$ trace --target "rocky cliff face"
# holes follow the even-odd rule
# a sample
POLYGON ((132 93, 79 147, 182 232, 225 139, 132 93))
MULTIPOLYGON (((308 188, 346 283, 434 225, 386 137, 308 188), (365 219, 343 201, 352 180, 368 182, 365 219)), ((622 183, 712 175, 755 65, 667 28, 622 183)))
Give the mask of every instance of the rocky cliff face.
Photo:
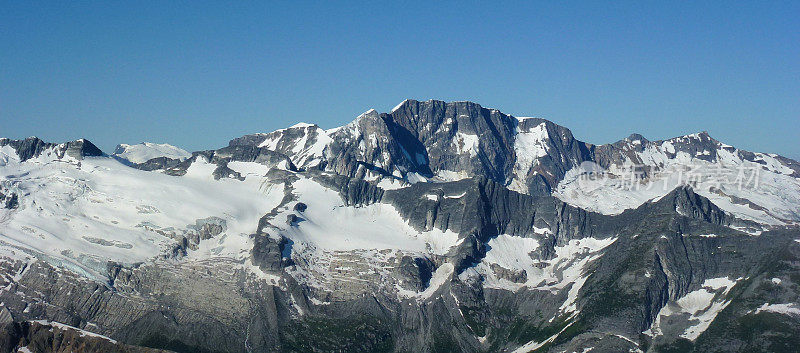
POLYGON ((471 102, 405 101, 388 113, 366 112, 346 126, 328 130, 309 124, 233 139, 227 147, 180 156, 150 154, 146 161, 120 163, 85 140, 52 145, 37 139, 0 140, 0 320, 2 351, 168 351, 187 352, 343 351, 495 352, 500 351, 791 351, 800 343, 797 264, 800 253, 798 163, 779 156, 737 150, 702 133, 663 141, 649 141, 635 134, 614 144, 596 146, 576 140, 568 129, 542 119, 513 117, 471 102))
POLYGON ((89 141, 84 139, 77 140, 59 144, 47 143, 36 137, 31 137, 23 140, 12 140, 5 138, 0 138, 0 147, 7 146, 11 147, 15 154, 14 158, 18 159, 23 162, 32 158, 38 157, 44 154, 48 155, 52 155, 61 160, 66 156, 79 160, 86 156, 100 156, 103 154, 101 150, 89 141))

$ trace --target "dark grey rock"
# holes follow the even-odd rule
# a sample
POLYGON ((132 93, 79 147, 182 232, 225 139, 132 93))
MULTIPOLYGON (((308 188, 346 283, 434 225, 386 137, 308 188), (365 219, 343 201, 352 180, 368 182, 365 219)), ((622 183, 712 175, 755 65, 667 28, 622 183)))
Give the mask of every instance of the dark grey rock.
POLYGON ((19 201, 17 194, 13 193, 11 193, 7 195, 0 191, 0 204, 3 208, 8 209, 13 209, 18 207, 19 201))
POLYGON ((307 208, 307 206, 305 203, 299 202, 295 204, 295 205, 293 208, 294 211, 301 212, 305 212, 307 208))
POLYGON ((39 156, 46 151, 50 151, 55 154, 58 158, 62 158, 67 155, 76 159, 80 160, 87 156, 104 156, 103 152, 97 147, 89 141, 85 139, 81 139, 60 144, 47 143, 36 137, 30 137, 23 140, 12 140, 5 138, 0 138, 0 146, 10 145, 15 150, 20 160, 23 161, 39 156))

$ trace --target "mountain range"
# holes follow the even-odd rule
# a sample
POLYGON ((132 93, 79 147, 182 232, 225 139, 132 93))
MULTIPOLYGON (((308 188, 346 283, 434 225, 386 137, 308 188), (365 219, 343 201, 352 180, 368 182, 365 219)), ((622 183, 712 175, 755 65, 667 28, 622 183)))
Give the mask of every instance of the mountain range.
POLYGON ((190 152, 165 144, 120 145, 109 155, 85 139, 52 144, 33 137, 22 140, 0 139, 0 352, 364 352, 664 352, 795 351, 800 344, 800 163, 780 155, 739 150, 702 132, 655 142, 635 133, 613 144, 598 145, 576 140, 569 129, 541 118, 515 117, 474 103, 406 100, 387 113, 368 110, 346 125, 331 130, 303 122, 281 130, 237 137, 220 149, 190 152))

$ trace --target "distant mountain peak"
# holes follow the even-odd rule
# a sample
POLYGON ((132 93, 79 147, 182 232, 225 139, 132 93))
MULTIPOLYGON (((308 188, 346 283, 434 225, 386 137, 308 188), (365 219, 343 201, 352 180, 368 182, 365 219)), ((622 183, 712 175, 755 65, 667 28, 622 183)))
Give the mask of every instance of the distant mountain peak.
POLYGON ((316 124, 303 122, 299 122, 291 126, 289 127, 291 128, 305 128, 318 126, 316 124))
POLYGON ((80 160, 87 156, 101 156, 105 154, 98 147, 88 140, 83 138, 58 144, 45 142, 37 137, 33 136, 20 140, 13 140, 6 138, 0 138, 0 147, 5 146, 11 146, 15 151, 20 161, 23 162, 29 159, 40 156, 43 152, 53 154, 58 158, 62 158, 66 155, 73 158, 80 160))
POLYGON ((648 142, 650 141, 640 134, 636 133, 633 133, 627 137, 626 140, 633 142, 638 141, 644 143, 648 142))
POLYGON ((185 159, 191 157, 191 153, 170 144, 161 143, 142 142, 138 144, 120 144, 116 146, 113 156, 119 159, 132 163, 143 163, 151 159, 161 157, 167 157, 173 159, 185 159))

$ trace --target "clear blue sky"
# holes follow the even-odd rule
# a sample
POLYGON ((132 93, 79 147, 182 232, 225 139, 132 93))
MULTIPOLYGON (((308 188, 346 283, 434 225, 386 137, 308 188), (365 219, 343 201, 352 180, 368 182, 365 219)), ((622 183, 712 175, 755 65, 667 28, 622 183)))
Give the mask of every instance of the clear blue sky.
POLYGON ((778 153, 800 160, 800 2, 769 1, 745 2, 562 2, 452 2, 443 4, 363 2, 236 2, 225 4, 200 1, 54 2, 0 0, 0 136, 19 138, 35 135, 52 142, 87 137, 109 153, 117 143, 168 142, 192 151, 226 146, 228 139, 248 133, 266 132, 302 121, 315 122, 326 128, 342 125, 370 107, 385 112, 404 99, 470 100, 518 116, 540 116, 571 128, 577 138, 594 143, 610 143, 637 131, 654 140, 705 130, 718 139, 743 149, 778 153))

